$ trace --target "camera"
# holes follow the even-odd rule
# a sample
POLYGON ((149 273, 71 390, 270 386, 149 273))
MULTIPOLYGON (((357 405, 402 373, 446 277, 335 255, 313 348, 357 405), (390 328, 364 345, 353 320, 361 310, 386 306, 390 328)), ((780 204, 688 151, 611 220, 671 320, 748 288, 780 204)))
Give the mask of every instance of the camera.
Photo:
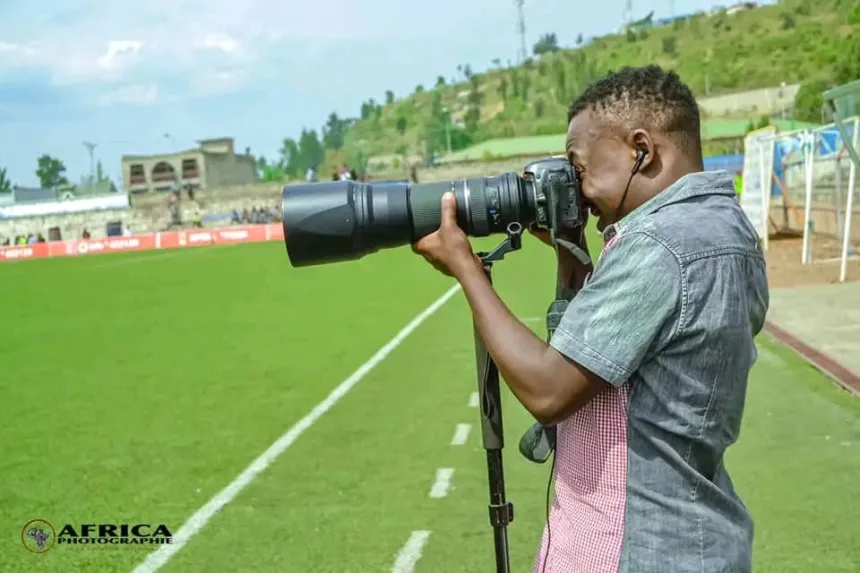
POLYGON ((362 183, 347 180, 286 186, 282 190, 282 219, 287 253, 292 266, 299 267, 358 259, 381 249, 397 247, 413 243, 438 229, 441 221, 441 197, 446 192, 453 192, 456 197, 458 226, 469 236, 482 237, 506 232, 510 223, 550 231, 554 237, 570 236, 583 225, 581 188, 577 173, 565 158, 551 157, 528 163, 521 174, 509 172, 497 176, 418 184, 398 181, 362 183))

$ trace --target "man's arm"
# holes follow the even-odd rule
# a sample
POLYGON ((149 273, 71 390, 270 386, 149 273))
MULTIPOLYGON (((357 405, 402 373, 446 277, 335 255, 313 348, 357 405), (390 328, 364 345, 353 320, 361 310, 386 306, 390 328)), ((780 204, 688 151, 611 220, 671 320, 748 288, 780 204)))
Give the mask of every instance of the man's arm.
POLYGON ((620 239, 606 254, 590 282, 570 303, 550 344, 543 342, 510 312, 476 265, 459 278, 473 313, 478 331, 509 387, 530 413, 544 426, 557 424, 579 409, 609 385, 621 386, 637 368, 663 327, 674 319, 680 302, 680 272, 677 262, 664 246, 646 235, 636 234, 620 239))
POLYGON ((543 425, 554 425, 561 410, 559 406, 563 404, 567 407, 581 407, 606 386, 604 382, 576 364, 565 359, 563 355, 539 338, 513 314, 499 297, 478 267, 461 278, 462 286, 473 313, 478 331, 502 376, 521 403, 543 425))

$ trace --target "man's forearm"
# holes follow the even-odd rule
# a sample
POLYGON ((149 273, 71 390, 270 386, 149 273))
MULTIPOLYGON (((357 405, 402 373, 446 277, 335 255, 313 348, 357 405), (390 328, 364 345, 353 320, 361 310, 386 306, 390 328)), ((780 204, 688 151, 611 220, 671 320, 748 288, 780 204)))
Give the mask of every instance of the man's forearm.
POLYGON ((473 314, 478 332, 512 392, 533 416, 540 419, 556 405, 561 383, 549 371, 545 357, 550 347, 514 316, 497 294, 478 266, 459 278, 473 314))

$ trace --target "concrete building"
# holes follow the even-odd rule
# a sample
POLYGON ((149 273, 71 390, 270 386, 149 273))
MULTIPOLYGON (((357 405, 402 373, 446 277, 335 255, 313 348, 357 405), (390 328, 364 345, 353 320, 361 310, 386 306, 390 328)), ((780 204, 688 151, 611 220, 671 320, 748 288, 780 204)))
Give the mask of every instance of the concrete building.
POLYGON ((141 156, 135 155, 122 156, 122 174, 124 186, 127 192, 136 194, 157 191, 167 191, 188 188, 199 189, 251 183, 257 180, 257 167, 255 158, 249 154, 237 155, 234 150, 234 138, 219 138, 198 141, 200 147, 170 154, 141 156))

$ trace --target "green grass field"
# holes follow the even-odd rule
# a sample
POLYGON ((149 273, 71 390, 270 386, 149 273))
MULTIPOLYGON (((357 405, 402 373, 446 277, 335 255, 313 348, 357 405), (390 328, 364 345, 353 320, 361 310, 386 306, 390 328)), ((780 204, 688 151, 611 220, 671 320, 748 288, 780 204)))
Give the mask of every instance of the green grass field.
MULTIPOLYGON (((288 265, 282 243, 0 264, 0 425, 0 572, 131 571, 153 549, 57 545, 42 555, 24 549, 20 530, 28 520, 41 517, 58 527, 65 523, 166 523, 175 535, 185 522, 453 284, 406 249, 383 252, 354 263, 295 270, 288 265)), ((493 570, 493 542, 487 514, 488 488, 477 410, 468 406, 476 388, 471 319, 461 292, 420 325, 229 502, 163 567, 162 571, 386 572, 414 530, 432 531, 415 571, 455 573, 493 570), (453 488, 440 500, 428 496, 438 468, 454 468, 453 488), (473 424, 466 446, 450 445, 456 427, 460 423, 473 424)), ((759 340, 761 359, 753 371, 742 439, 729 453, 729 468, 757 523, 755 559, 757 573, 857 572, 860 550, 856 540, 860 494, 860 405, 791 353, 763 336, 759 340)), ((517 514, 509 529, 513 571, 529 571, 543 526, 548 468, 522 459, 515 444, 530 422, 528 415, 505 390, 505 464, 508 496, 517 514)), ((523 250, 497 266, 493 279, 514 312, 539 332, 553 289, 553 263, 550 251, 526 237, 523 250)))

